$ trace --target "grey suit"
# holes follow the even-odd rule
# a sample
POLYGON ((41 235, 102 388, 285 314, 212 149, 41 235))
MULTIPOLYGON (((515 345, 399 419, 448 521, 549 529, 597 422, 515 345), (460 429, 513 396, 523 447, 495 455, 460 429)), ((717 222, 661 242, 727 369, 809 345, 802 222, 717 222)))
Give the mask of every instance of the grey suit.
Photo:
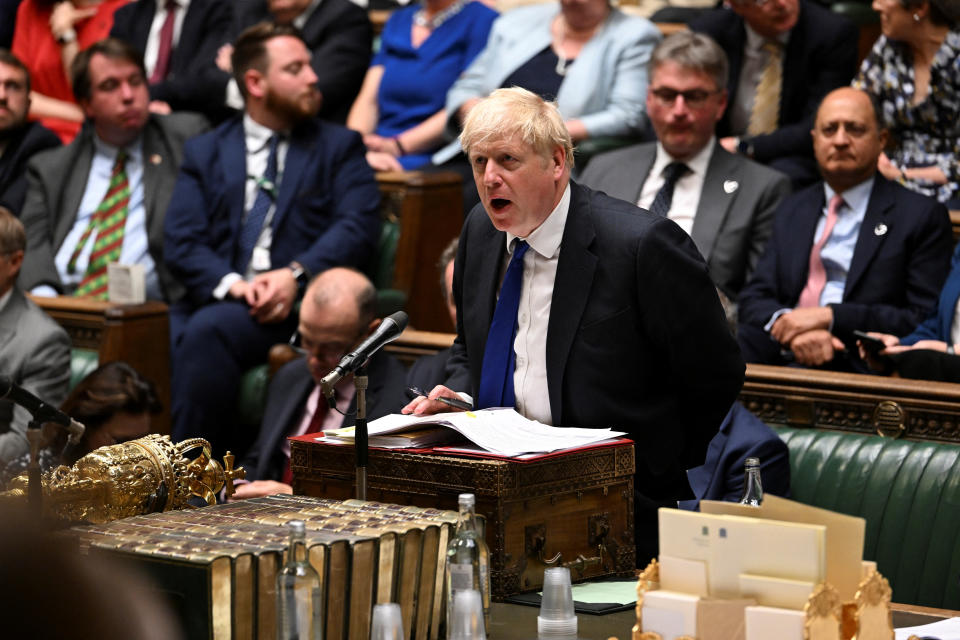
MULTIPOLYGON (((66 398, 70 377, 70 339, 64 330, 31 301, 15 286, 7 303, 0 311, 0 374, 10 377, 14 382, 53 406, 59 406, 66 398)), ((7 400, 0 400, 0 452, 0 464, 4 464, 26 452, 28 448, 25 434, 30 415, 24 408, 12 406, 7 400)))
MULTIPOLYGON (((771 232, 774 209, 790 190, 789 178, 742 156, 730 154, 717 144, 709 162, 692 230, 691 237, 707 263, 713 283, 734 300, 761 256, 771 232)), ((636 205, 648 174, 656 159, 657 143, 644 143, 599 155, 591 160, 580 179, 581 183, 636 205)))
MULTIPOLYGON (((83 197, 94 153, 94 130, 89 121, 74 141, 67 146, 36 155, 28 165, 28 192, 21 216, 27 235, 27 248, 20 276, 20 284, 26 291, 45 283, 63 294, 64 288, 54 262, 57 252, 76 221, 76 215, 83 197)), ((144 165, 144 192, 149 250, 156 265, 165 300, 173 301, 182 296, 183 289, 166 268, 162 257, 163 239, 163 222, 181 162, 184 141, 208 128, 206 120, 195 114, 180 113, 167 116, 151 115, 142 133, 144 165)))

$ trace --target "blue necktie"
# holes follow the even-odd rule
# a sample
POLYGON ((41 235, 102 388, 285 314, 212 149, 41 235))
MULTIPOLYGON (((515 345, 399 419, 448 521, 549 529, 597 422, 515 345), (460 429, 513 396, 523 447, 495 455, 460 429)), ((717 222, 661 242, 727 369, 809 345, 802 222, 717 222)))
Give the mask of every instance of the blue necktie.
POLYGON ((265 171, 261 179, 255 200, 247 215, 242 226, 235 268, 240 273, 244 273, 247 269, 254 248, 261 233, 266 216, 274 200, 276 191, 278 135, 273 135, 269 142, 270 147, 265 171))
POLYGON ((656 215, 666 217, 671 207, 673 194, 676 182, 681 177, 688 171, 688 167, 684 163, 678 162, 672 162, 666 166, 663 172, 664 178, 664 183, 656 195, 650 207, 650 211, 656 215))
POLYGON ((515 394, 513 380, 515 365, 514 340, 517 328, 517 319, 523 275, 523 257, 529 247, 525 241, 517 240, 503 280, 492 322, 488 333, 483 360, 479 390, 477 408, 498 407, 515 407, 515 394))

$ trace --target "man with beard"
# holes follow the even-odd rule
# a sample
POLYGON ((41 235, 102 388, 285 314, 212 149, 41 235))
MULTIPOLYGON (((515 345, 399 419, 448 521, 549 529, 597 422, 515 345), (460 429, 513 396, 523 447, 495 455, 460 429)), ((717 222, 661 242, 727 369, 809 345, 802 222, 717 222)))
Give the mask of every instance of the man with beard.
POLYGON ((171 308, 173 438, 204 436, 219 450, 227 446, 241 454, 255 434, 234 433, 234 413, 241 374, 246 369, 265 360, 270 346, 288 339, 298 324, 294 306, 311 274, 336 266, 363 267, 375 250, 379 231, 379 192, 359 134, 317 119, 319 96, 308 50, 294 27, 262 23, 243 31, 233 47, 232 69, 246 101, 244 113, 185 145, 185 157, 167 214, 164 245, 166 263, 187 289, 186 299, 171 308))
POLYGON ((26 192, 26 163, 37 152, 60 145, 59 137, 38 123, 28 122, 26 118, 30 103, 30 79, 28 70, 22 62, 6 49, 0 49, 0 206, 4 206, 18 214, 23 205, 26 192))

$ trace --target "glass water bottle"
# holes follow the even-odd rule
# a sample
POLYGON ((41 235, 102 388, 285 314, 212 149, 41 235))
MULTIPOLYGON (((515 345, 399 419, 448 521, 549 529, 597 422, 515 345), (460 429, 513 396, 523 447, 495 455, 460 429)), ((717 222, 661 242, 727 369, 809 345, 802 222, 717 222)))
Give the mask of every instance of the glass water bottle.
POLYGON ((290 534, 285 565, 277 577, 277 613, 278 617, 277 640, 322 640, 321 592, 319 575, 308 562, 305 538, 305 525, 303 521, 295 520, 286 523, 290 534))
POLYGON ((459 515, 456 533, 448 546, 445 573, 445 580, 448 636, 452 619, 454 595, 457 591, 472 589, 479 591, 482 599, 484 618, 484 627, 489 635, 490 622, 489 550, 477 525, 475 510, 475 494, 459 494, 459 515))

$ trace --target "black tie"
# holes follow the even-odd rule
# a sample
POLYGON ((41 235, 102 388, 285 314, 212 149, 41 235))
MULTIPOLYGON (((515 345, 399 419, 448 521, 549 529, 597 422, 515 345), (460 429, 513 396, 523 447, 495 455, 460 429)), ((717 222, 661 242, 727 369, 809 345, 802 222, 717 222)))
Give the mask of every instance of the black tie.
POLYGON ((664 178, 664 183, 656 195, 651 205, 650 210, 654 214, 662 217, 666 217, 671 207, 675 185, 678 179, 688 172, 688 167, 684 163, 678 162, 672 162, 666 166, 663 172, 664 178))

